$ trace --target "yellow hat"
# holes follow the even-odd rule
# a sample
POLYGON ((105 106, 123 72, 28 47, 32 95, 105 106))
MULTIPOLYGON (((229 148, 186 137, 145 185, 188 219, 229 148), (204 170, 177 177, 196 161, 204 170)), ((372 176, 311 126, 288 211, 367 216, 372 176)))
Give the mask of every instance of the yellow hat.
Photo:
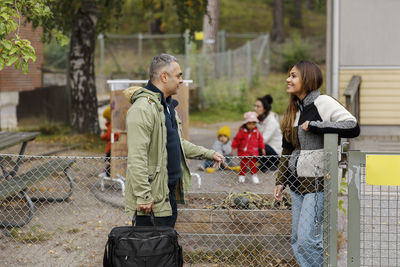
POLYGON ((229 127, 228 126, 224 126, 220 128, 217 133, 217 137, 221 136, 219 135, 224 135, 228 137, 229 140, 230 138, 231 132, 229 127))
POLYGON ((103 113, 103 117, 107 120, 110 121, 111 115, 111 109, 109 105, 104 111, 103 113))

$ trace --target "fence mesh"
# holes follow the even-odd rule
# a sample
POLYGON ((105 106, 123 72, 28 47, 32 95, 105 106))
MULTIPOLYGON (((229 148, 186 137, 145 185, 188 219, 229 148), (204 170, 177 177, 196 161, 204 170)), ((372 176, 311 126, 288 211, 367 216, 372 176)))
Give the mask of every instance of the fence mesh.
POLYGON ((400 186, 387 186, 367 185, 366 178, 365 165, 362 165, 361 172, 360 225, 360 252, 361 266, 400 266, 400 186))
MULTIPOLYGON (((124 202, 123 191, 124 177, 109 179, 104 172, 106 164, 104 157, 46 157, 7 155, 0 155, 0 163, 2 170, 0 189, 0 265, 5 266, 101 266, 104 247, 109 233, 114 226, 130 225, 131 219, 123 212, 124 202)), ((276 157, 267 157, 235 157, 227 158, 227 165, 222 168, 205 165, 202 161, 200 170, 192 169, 192 178, 193 190, 185 195, 187 204, 179 206, 179 213, 176 228, 180 235, 180 242, 184 249, 184 261, 186 266, 298 266, 291 247, 292 218, 291 213, 292 201, 287 189, 284 192, 284 202, 275 201, 272 194, 278 172, 276 157)), ((314 226, 325 229, 329 229, 328 213, 324 211, 323 216, 314 226)), ((327 263, 328 236, 325 231, 317 237, 323 239, 324 246, 321 252, 327 263)), ((316 163, 322 158, 313 158, 315 155, 306 155, 308 162, 316 163)), ((112 162, 119 161, 126 165, 126 158, 113 158, 112 162)), ((300 223, 298 233, 303 233, 307 230, 300 223)), ((315 216, 310 213, 308 217, 314 222, 315 216)), ((325 165, 329 157, 324 156, 325 165)), ((282 157, 290 163, 288 158, 282 157)))
POLYGON ((268 33, 257 37, 234 49, 216 53, 201 53, 196 50, 194 43, 186 48, 183 36, 173 35, 173 38, 149 35, 144 39, 138 39, 138 35, 108 35, 98 40, 102 44, 96 54, 96 63, 97 77, 109 77, 113 79, 124 78, 138 80, 148 79, 148 67, 154 56, 161 53, 169 53, 176 56, 182 70, 184 79, 194 81, 194 88, 199 88, 199 99, 201 108, 213 104, 218 99, 225 99, 231 97, 242 98, 245 89, 261 76, 268 76, 270 68, 270 60, 269 56, 270 46, 268 33))

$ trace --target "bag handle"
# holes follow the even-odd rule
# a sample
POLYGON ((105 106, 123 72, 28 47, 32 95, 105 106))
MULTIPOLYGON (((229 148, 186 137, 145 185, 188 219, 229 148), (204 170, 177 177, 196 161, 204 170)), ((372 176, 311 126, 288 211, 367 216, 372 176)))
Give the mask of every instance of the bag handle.
MULTIPOLYGON (((151 208, 150 213, 150 218, 152 223, 154 227, 156 227, 155 218, 153 210, 151 208)), ((136 219, 137 215, 137 211, 136 209, 132 219, 132 226, 136 226, 136 219)))
MULTIPOLYGON (((153 231, 155 235, 158 234, 159 234, 156 227, 155 218, 153 210, 151 208, 150 213, 150 218, 153 225, 153 231)), ((137 211, 136 209, 133 217, 132 220, 132 228, 133 230, 135 226, 136 228, 136 219, 137 215, 137 211)))

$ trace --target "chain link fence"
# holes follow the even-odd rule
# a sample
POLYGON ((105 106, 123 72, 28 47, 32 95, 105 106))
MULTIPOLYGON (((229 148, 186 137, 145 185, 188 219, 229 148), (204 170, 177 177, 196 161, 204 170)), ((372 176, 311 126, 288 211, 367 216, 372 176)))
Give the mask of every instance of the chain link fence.
MULTIPOLYGON (((99 36, 99 44, 96 53, 96 77, 100 82, 106 79, 126 79, 143 80, 148 79, 148 68, 154 56, 161 53, 169 53, 177 57, 186 80, 194 80, 194 87, 199 88, 200 108, 208 105, 214 98, 217 86, 220 97, 229 96, 240 97, 245 87, 249 87, 260 76, 268 76, 270 68, 270 43, 268 34, 260 34, 242 35, 246 38, 254 37, 238 48, 225 50, 225 48, 215 53, 199 53, 196 47, 202 43, 198 41, 190 42, 188 35, 174 34, 167 34, 157 35, 143 34, 127 35, 108 34, 99 36)), ((98 92, 106 92, 105 88, 100 87, 98 92)), ((242 36, 238 34, 232 37, 242 36)))
POLYGON ((360 253, 361 266, 400 266, 400 186, 367 185, 366 180, 366 165, 361 163, 361 186, 360 209, 360 253))
MULTIPOLYGON (((123 177, 108 178, 105 173, 107 163, 104 157, 46 157, 7 155, 0 155, 2 174, 0 182, 0 266, 100 266, 107 237, 111 229, 116 226, 129 225, 132 219, 124 214, 123 177)), ((281 172, 290 174, 282 167, 278 169, 276 157, 236 157, 226 158, 228 164, 221 168, 202 164, 198 170, 192 170, 192 191, 186 194, 186 205, 179 205, 179 214, 176 228, 180 235, 180 242, 184 249, 184 258, 185 266, 298 266, 291 247, 291 237, 292 219, 291 212, 292 202, 289 192, 285 189, 282 203, 275 201, 272 194, 277 176, 281 172)), ((329 259, 329 236, 327 230, 330 226, 326 208, 322 218, 316 218, 312 206, 309 217, 314 223, 316 237, 324 241, 321 254, 326 264, 329 259)), ((325 175, 329 176, 330 170, 322 167, 321 162, 329 167, 329 156, 320 157, 305 154, 306 161, 325 169, 325 175)), ((337 203, 329 203, 329 190, 325 190, 323 196, 326 206, 337 203)), ((126 158, 112 158, 112 162, 126 163, 126 158)), ((309 185, 320 178, 309 177, 309 185)), ((304 232, 303 225, 299 225, 299 233, 304 232)), ((288 183, 296 181, 286 176, 288 183)), ((289 162, 289 156, 281 158, 289 162)), ((330 183, 325 182, 325 189, 330 183)))

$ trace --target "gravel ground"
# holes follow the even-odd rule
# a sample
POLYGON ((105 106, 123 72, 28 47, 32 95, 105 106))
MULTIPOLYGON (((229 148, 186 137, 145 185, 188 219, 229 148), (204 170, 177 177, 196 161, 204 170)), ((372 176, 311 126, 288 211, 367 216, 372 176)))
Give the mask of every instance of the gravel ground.
MULTIPOLYGON (((96 173, 101 171, 103 159, 93 159, 87 161, 88 166, 92 164, 101 167, 87 168, 80 167, 79 175, 74 169, 77 164, 73 165, 71 172, 75 185, 74 192, 68 201, 48 203, 44 202, 36 202, 34 216, 31 222, 18 231, 7 229, 0 229, 0 266, 101 266, 104 247, 110 229, 115 226, 127 224, 129 220, 121 208, 115 207, 100 201, 89 191, 97 181, 96 173)), ((47 144, 40 142, 29 142, 25 155, 39 155, 51 151, 65 148, 56 144, 47 144)), ((62 155, 87 156, 103 156, 83 151, 62 151, 62 155)), ((2 153, 18 153, 20 147, 13 147, 2 153)))

